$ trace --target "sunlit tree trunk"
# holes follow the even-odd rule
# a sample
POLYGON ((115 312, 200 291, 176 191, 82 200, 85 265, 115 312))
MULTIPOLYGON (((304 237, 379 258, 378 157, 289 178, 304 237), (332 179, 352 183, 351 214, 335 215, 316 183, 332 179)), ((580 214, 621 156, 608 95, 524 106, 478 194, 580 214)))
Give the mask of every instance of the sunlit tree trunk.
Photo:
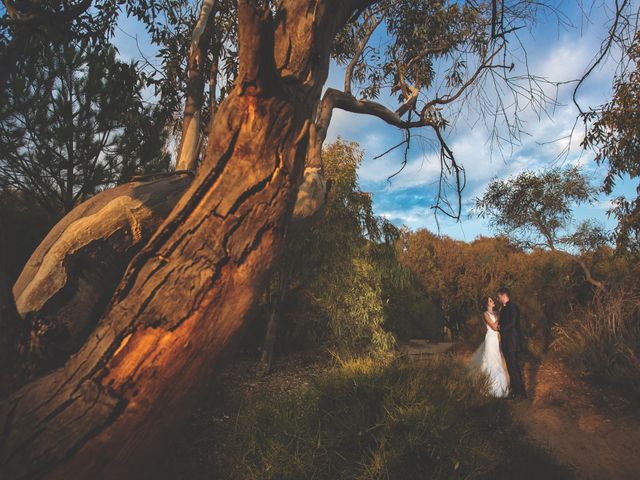
POLYGON ((163 446, 207 373, 215 367, 225 346, 243 324, 246 315, 262 289, 269 270, 279 256, 284 232, 291 218, 297 189, 301 180, 309 141, 309 130, 329 66, 329 52, 335 31, 365 2, 353 0, 282 0, 276 18, 249 0, 239 0, 240 71, 235 89, 220 106, 202 166, 189 189, 147 245, 135 256, 99 324, 80 351, 61 368, 26 385, 0 405, 0 466, 1 478, 147 478, 158 449, 163 446))
MULTIPOLYGON (((100 193, 77 207, 56 224, 32 254, 13 287, 13 293, 22 328, 29 332, 22 368, 27 377, 61 366, 71 354, 78 350, 93 330, 106 305, 122 277, 129 262, 148 240, 173 208, 192 181, 192 175, 182 172, 175 172, 137 180, 100 193)), ((23 340, 19 337, 12 342, 17 345, 23 340)))

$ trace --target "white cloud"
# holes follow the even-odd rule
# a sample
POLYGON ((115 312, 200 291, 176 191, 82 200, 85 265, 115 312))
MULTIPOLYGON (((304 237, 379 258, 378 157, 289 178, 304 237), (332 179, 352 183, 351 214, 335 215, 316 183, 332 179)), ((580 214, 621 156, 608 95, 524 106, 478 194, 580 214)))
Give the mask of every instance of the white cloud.
POLYGON ((540 76, 555 82, 564 82, 573 80, 580 77, 584 73, 598 46, 589 38, 572 38, 565 36, 557 42, 549 43, 545 42, 546 50, 543 50, 544 54, 539 56, 533 63, 531 70, 540 76))

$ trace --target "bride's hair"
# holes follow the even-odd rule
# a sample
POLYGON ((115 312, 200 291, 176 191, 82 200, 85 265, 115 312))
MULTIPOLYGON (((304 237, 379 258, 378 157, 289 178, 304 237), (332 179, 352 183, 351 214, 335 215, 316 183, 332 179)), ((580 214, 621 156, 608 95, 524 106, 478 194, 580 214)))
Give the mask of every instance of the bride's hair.
POLYGON ((487 296, 482 298, 481 304, 482 312, 484 312, 488 310, 489 308, 488 304, 490 299, 494 301, 494 306, 496 302, 495 301, 491 296, 487 296))

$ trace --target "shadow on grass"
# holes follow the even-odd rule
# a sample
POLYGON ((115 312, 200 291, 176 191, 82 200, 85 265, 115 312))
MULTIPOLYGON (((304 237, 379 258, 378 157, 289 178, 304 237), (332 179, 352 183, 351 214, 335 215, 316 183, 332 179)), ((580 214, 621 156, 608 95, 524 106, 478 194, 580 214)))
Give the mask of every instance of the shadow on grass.
POLYGON ((488 397, 482 379, 471 379, 464 365, 450 355, 415 363, 396 357, 366 358, 345 361, 303 384, 267 396, 259 389, 244 393, 236 391, 235 398, 222 398, 225 386, 212 385, 211 410, 203 409, 195 422, 197 433, 186 434, 169 469, 171 478, 210 479, 403 479, 425 478, 434 479, 562 479, 571 478, 571 472, 558 465, 547 452, 526 442, 523 432, 513 425, 506 402, 488 397), (225 416, 215 409, 215 397, 235 410, 225 416))

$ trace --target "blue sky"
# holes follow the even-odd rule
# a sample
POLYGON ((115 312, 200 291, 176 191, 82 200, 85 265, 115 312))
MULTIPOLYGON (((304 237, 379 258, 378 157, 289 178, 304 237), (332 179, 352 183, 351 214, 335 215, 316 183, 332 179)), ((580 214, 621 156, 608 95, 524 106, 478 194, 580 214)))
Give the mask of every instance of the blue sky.
MULTIPOLYGON (((457 114, 454 125, 446 132, 447 141, 467 173, 467 184, 463 198, 463 217, 458 223, 440 214, 437 224, 432 208, 439 171, 439 162, 432 135, 427 129, 415 132, 405 169, 389 182, 387 178, 399 169, 404 153, 401 148, 379 159, 373 158, 404 139, 402 132, 373 117, 334 111, 327 142, 339 137, 358 142, 364 151, 365 159, 359 171, 361 189, 373 193, 375 211, 399 225, 406 225, 413 229, 424 227, 468 242, 479 235, 492 234, 485 222, 468 216, 473 198, 481 194, 493 177, 504 178, 527 169, 538 170, 560 165, 579 164, 597 184, 605 173, 605 168, 596 166, 591 152, 582 150, 579 146, 583 132, 580 123, 574 131, 570 142, 568 136, 574 127, 578 111, 571 101, 573 83, 557 88, 548 85, 544 93, 555 98, 556 104, 543 113, 530 110, 521 112, 525 133, 518 144, 501 153, 490 142, 490 131, 470 100, 457 114)), ((610 18, 609 1, 567 0, 552 2, 573 25, 558 26, 556 17, 540 15, 537 22, 520 31, 519 36, 528 58, 529 71, 554 82, 569 81, 579 77, 589 66, 606 34, 610 18)), ((595 71, 580 89, 578 100, 582 106, 596 106, 607 101, 611 95, 611 84, 616 64, 615 55, 595 71)), ((123 18, 114 41, 122 57, 128 59, 141 58, 136 43, 129 35, 137 36, 139 46, 149 59, 154 55, 153 47, 148 44, 143 31, 134 20, 123 18)), ((615 223, 607 217, 608 199, 602 196, 596 204, 578 207, 575 212, 577 220, 594 219, 611 228, 615 223)), ((342 87, 343 73, 339 66, 332 65, 327 86, 342 87)), ((621 180, 614 194, 631 193, 636 188, 629 180, 621 180)), ((383 96, 380 101, 395 109, 392 99, 383 96)), ((525 53, 516 50, 516 56, 522 60, 525 53)), ((383 43, 385 38, 375 38, 371 41, 383 43)))

